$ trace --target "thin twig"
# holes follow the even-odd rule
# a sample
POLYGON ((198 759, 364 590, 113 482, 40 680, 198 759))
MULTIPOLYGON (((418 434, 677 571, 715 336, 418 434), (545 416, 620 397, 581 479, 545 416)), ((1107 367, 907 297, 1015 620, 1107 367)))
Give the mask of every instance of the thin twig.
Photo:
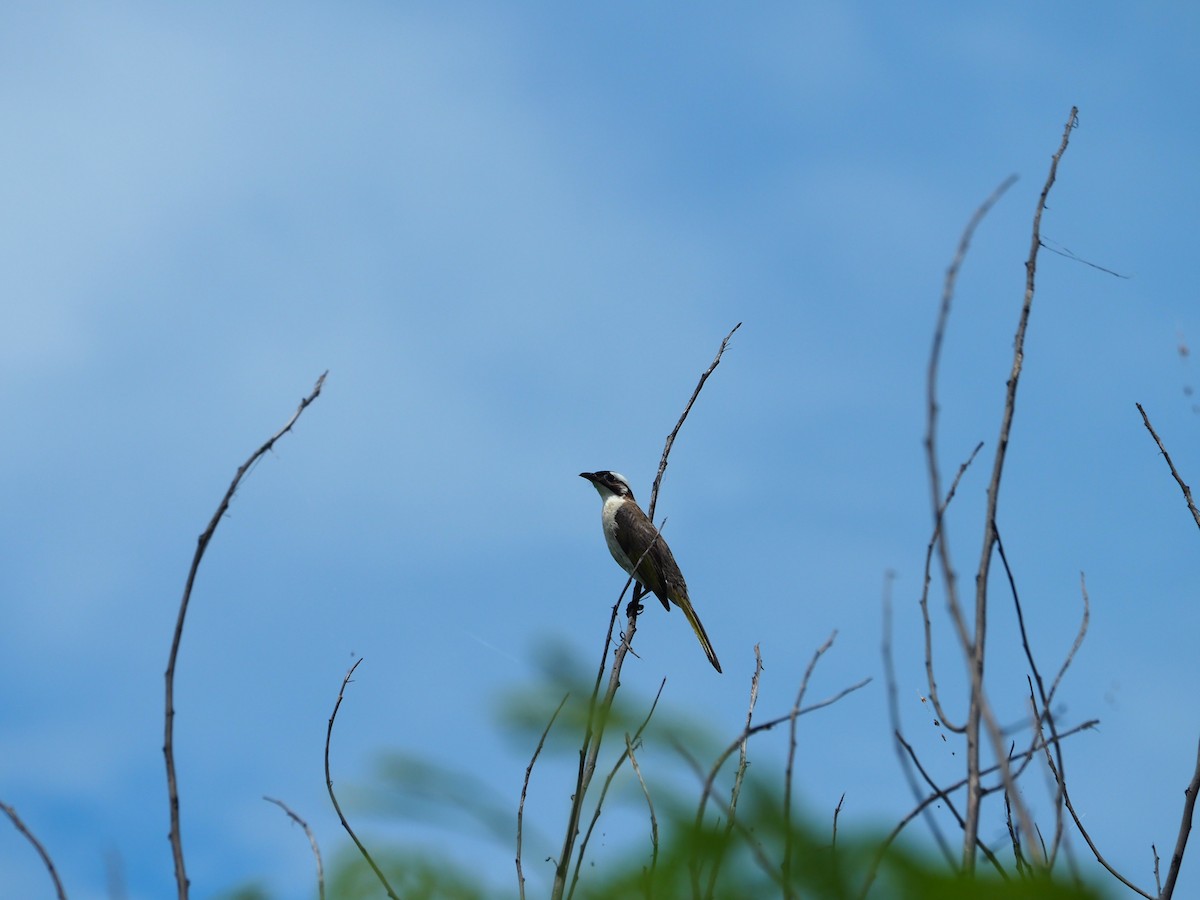
MULTIPOLYGON (((1098 862, 1112 875, 1129 889, 1150 900, 1157 900, 1153 896, 1139 888, 1121 874, 1105 859, 1087 831, 1075 810, 1063 775, 1056 767, 1053 755, 1049 753, 1048 745, 1043 741, 1043 749, 1048 767, 1055 778, 1062 792, 1063 801, 1075 824, 1077 829, 1082 836, 1098 862)), ((1040 739, 1042 737, 1040 717, 1035 715, 1034 719, 1040 739)))
POLYGON ((1136 406, 1141 414, 1145 426, 1154 439, 1169 467, 1171 474, 1181 489, 1188 507, 1198 527, 1200 527, 1200 512, 1194 503, 1190 487, 1183 481, 1162 442, 1152 425, 1142 405, 1137 402, 1136 406))
MULTIPOLYGON (((913 747, 898 733, 893 734, 899 745, 901 745, 929 788, 938 793, 942 801, 961 827, 963 823, 963 819, 948 793, 940 790, 920 761, 913 747)), ((997 859, 981 840, 979 847, 1003 879, 1007 880, 1007 876, 997 859)))
MULTIPOLYGON (((754 832, 733 815, 728 805, 723 801, 719 801, 723 807, 728 821, 733 822, 739 833, 744 839, 757 864, 772 881, 782 886, 782 882, 778 867, 773 861, 768 858, 754 832)), ((703 770, 699 763, 687 748, 672 738, 671 745, 686 762, 698 779, 706 779, 703 770)), ((697 822, 694 829, 696 835, 702 834, 702 824, 697 822)), ((697 882, 693 876, 693 896, 697 896, 697 882)))
MULTIPOLYGON (((1014 339, 1013 364, 1006 385, 1006 396, 988 489, 983 544, 975 582, 974 637, 964 647, 969 663, 971 690, 967 726, 967 766, 969 778, 963 850, 964 866, 968 872, 973 871, 980 816, 981 787, 979 778, 980 766, 980 727, 983 720, 990 717, 984 694, 984 668, 986 636, 988 579, 995 541, 995 528, 1001 480, 1009 442, 1019 380, 1023 365, 1025 337, 1035 291, 1037 254, 1041 245, 1040 226, 1048 195, 1056 179, 1057 167, 1068 145, 1071 132, 1077 125, 1078 109, 1072 106, 1058 151, 1053 156, 1048 176, 1040 195, 1033 221, 1030 253, 1026 263, 1026 283, 1024 299, 1014 339)), ((1033 832, 1031 817, 1015 791, 1012 798, 1017 810, 1019 820, 1028 834, 1033 832)), ((988 730, 994 744, 1003 745, 998 730, 989 721, 988 730)), ((1004 756, 997 750, 1006 782, 1010 781, 1004 756)))
MULTIPOLYGON (((1160 895, 1163 900, 1167 900, 1172 896, 1190 833, 1197 796, 1200 791, 1200 751, 1198 751, 1197 763, 1191 781, 1185 791, 1185 800, 1180 827, 1164 887, 1160 895)), ((1198 527, 1200 527, 1200 512, 1194 503, 1191 491, 1178 472, 1169 454, 1151 423, 1142 405, 1135 404, 1143 419, 1144 425, 1154 439, 1167 464, 1172 475, 1182 492, 1186 503, 1198 527)), ((1158 868, 1156 851, 1156 879, 1158 868)))
POLYGON ((318 844, 314 834, 306 821, 297 814, 282 801, 265 795, 263 799, 280 807, 293 821, 301 826, 309 841, 316 862, 319 900, 325 900, 325 884, 322 858, 318 844))
POLYGON ((813 654, 802 677, 789 722, 789 745, 785 769, 785 781, 783 799, 783 810, 785 842, 782 870, 785 898, 794 897, 791 875, 793 844, 793 833, 791 815, 795 754, 797 745, 797 721, 804 696, 813 672, 821 657, 832 647, 838 632, 834 630, 827 639, 813 654))
POLYGON ((870 683, 873 678, 867 677, 849 686, 822 700, 801 709, 797 712, 791 712, 752 726, 747 726, 743 731, 717 758, 705 780, 695 819, 697 827, 702 822, 704 811, 708 798, 712 795, 717 774, 729 757, 751 736, 772 729, 776 726, 792 720, 793 716, 803 716, 833 704, 870 683))
MULTIPOLYGON (((934 802, 968 785, 970 779, 964 778, 927 796, 902 818, 877 848, 858 896, 861 900, 867 896, 878 872, 879 867, 889 848, 905 827, 934 802)), ((1099 724, 1099 720, 1093 719, 1060 733, 1056 741, 1042 738, 1027 752, 1036 752, 1043 749, 1051 742, 1056 743, 1085 730, 1089 730, 1099 724)), ((979 772, 981 776, 989 775, 1000 770, 1000 764, 995 764, 979 772)))
POLYGON ((831 843, 831 850, 836 851, 837 843, 837 835, 838 821, 845 799, 845 792, 843 792, 840 797, 837 805, 834 810, 833 817, 831 843))
POLYGON ((934 671, 933 652, 932 623, 928 602, 929 592, 932 580, 931 567, 935 548, 938 548, 943 574, 943 580, 947 585, 947 606, 961 643, 968 641, 967 630, 957 593, 956 578, 949 552, 944 542, 944 532, 948 507, 956 495, 960 482, 982 448, 984 442, 978 442, 967 459, 960 465, 948 491, 937 509, 933 532, 926 548, 923 585, 920 600, 923 624, 926 675, 930 698, 936 715, 941 725, 951 732, 964 733, 967 726, 949 720, 942 705, 934 671))
POLYGON ((652 857, 650 869, 651 876, 656 869, 659 850, 658 824, 651 796, 635 756, 633 742, 628 732, 625 732, 626 754, 629 759, 633 770, 641 787, 648 806, 651 828, 652 850, 652 857))
POLYGON ((515 862, 518 879, 519 891, 519 896, 524 900, 525 896, 525 880, 522 867, 523 815, 525 802, 532 770, 543 747, 549 732, 570 695, 568 691, 560 702, 549 720, 540 737, 529 764, 526 768, 523 781, 517 815, 516 851, 515 862))
POLYGON ((194 584, 202 558, 220 522, 224 516, 243 478, 260 458, 270 451, 278 440, 290 431, 306 408, 319 396, 328 372, 324 372, 317 380, 311 393, 305 398, 285 425, 252 454, 237 471, 209 524, 199 537, 181 600, 165 673, 165 731, 163 751, 165 759, 169 799, 170 832, 169 838, 173 854, 175 874, 179 900, 187 900, 190 884, 187 877, 181 836, 179 802, 174 752, 173 728, 175 715, 174 700, 174 685, 176 665, 186 616, 194 584))
MULTIPOLYGON (((892 647, 893 643, 893 617, 892 588, 895 578, 895 572, 889 569, 885 575, 882 608, 883 632, 881 652, 887 686, 888 711, 893 737, 893 747, 905 778, 915 801, 919 802, 923 795, 913 770, 913 763, 903 749, 904 742, 898 695, 898 684, 892 647)), ((926 557, 925 570, 925 587, 920 601, 925 624, 927 673, 932 677, 930 626, 927 604, 930 559, 934 542, 931 538, 926 557)), ((928 807, 924 813, 927 825, 948 865, 955 866, 956 860, 937 818, 928 807)), ((965 464, 960 468, 959 479, 965 468, 965 464)), ((940 725, 942 721, 938 718, 934 721, 940 725)), ((951 496, 956 487, 951 486, 951 496)))
POLYGON ((1043 235, 1042 240, 1042 247, 1051 252, 1064 257, 1127 281, 1130 277, 1080 257, 1063 245, 1051 246, 1058 243, 1043 235))
POLYGON ((946 510, 964 472, 982 445, 978 445, 968 461, 961 466, 949 492, 943 500, 937 449, 937 424, 940 407, 937 398, 938 375, 942 349, 959 272, 965 260, 975 232, 985 217, 1017 179, 1017 175, 1010 175, 995 188, 990 196, 979 205, 963 230, 954 258, 947 270, 927 368, 927 395, 925 448, 934 517, 934 532, 926 559, 925 582, 922 600, 922 610, 925 617, 926 651, 926 667, 930 698, 937 716, 948 730, 958 733, 965 731, 965 724, 957 724, 947 716, 941 704, 932 662, 930 624, 926 602, 930 579, 930 558, 936 545, 947 597, 947 606, 964 647, 967 643, 967 629, 957 588, 957 579, 946 535, 946 510))
MULTIPOLYGON (((729 806, 729 815, 726 820, 721 849, 712 861, 705 897, 713 897, 716 880, 725 859, 725 849, 729 844, 729 837, 735 825, 736 813, 748 765, 747 741, 743 740, 739 747, 739 757, 734 779, 729 806)), ((756 643, 754 647, 755 659, 755 669, 752 675, 745 728, 750 729, 758 698, 761 675, 763 668, 760 645, 756 643)), ((693 880, 698 880, 699 875, 697 858, 693 867, 693 880)))
MULTIPOLYGON (((579 876, 582 863, 591 837, 600 817, 607 794, 616 775, 628 756, 623 752, 617 759, 605 780, 587 829, 581 840, 568 897, 573 895, 579 876)), ((646 715, 633 736, 634 741, 640 741, 642 735, 656 709, 667 680, 664 678, 646 715)))
POLYGON ((28 840, 40 857, 48 872, 56 892, 56 897, 60 900, 66 900, 67 895, 59 877, 52 859, 42 843, 38 839, 26 826, 14 808, 4 802, 0 802, 0 811, 4 812, 12 822, 15 828, 28 840))
MULTIPOLYGON (((996 547, 1008 581, 1016 612, 1022 646, 1032 674, 1030 681, 1032 694, 1034 681, 1041 700, 1043 715, 1053 737, 1056 730, 1043 680, 1029 643, 1022 607, 1014 576, 1006 554, 998 527, 993 523, 996 540, 996 547)), ((1046 858, 1047 868, 1052 867, 1062 840, 1064 820, 1061 789, 1056 789, 1055 806, 1055 830, 1050 856, 1046 858)), ((1011 810, 1009 816, 1009 830, 1012 835, 1019 868, 1024 862, 1019 853, 1020 848, 1018 836, 1011 826, 1011 810)), ((1059 768, 1063 770, 1062 746, 1055 744, 1054 751, 1058 758, 1059 768)), ((1074 655, 1074 647, 1068 655, 1063 671, 1074 655)), ((1082 640, 1082 631, 1075 646, 1082 640)), ((1006 792, 1006 806, 1010 803, 1006 792)))
POLYGON ((360 840, 345 817, 334 793, 330 762, 330 748, 335 719, 343 699, 345 690, 352 676, 363 660, 361 656, 347 672, 344 678, 328 723, 324 755, 324 766, 327 790, 333 806, 344 829, 350 837, 383 886, 388 896, 395 900, 399 899, 383 873, 367 849, 360 840))
POLYGON ((709 376, 715 371, 732 337, 742 324, 740 321, 730 331, 723 340, 714 359, 708 368, 702 373, 696 386, 679 419, 667 438, 653 485, 650 502, 646 514, 652 522, 662 479, 668 464, 668 458, 676 438, 709 376))

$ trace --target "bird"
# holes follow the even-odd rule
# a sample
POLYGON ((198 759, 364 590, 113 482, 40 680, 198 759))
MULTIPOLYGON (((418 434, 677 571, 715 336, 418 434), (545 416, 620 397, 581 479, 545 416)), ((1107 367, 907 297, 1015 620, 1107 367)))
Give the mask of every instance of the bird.
POLYGON ((602 526, 608 548, 615 561, 632 577, 648 591, 654 594, 669 612, 671 602, 681 609, 694 631, 709 661, 719 674, 723 671, 709 639, 690 601, 686 583, 669 547, 651 521, 638 505, 628 482, 620 473, 603 470, 579 473, 581 477, 591 482, 602 499, 602 526))

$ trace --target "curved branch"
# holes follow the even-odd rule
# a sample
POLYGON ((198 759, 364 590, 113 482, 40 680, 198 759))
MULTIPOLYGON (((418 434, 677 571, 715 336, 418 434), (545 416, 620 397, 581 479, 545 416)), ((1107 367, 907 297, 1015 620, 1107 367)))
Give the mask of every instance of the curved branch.
POLYGON ((15 827, 31 844, 42 860, 54 885, 58 900, 67 900, 67 896, 51 857, 39 840, 26 826, 13 807, 0 801, 0 808, 9 818, 15 827))
POLYGON ((316 862, 319 900, 325 900, 325 887, 323 863, 318 843, 308 823, 292 810, 282 801, 272 797, 264 796, 264 800, 280 807, 293 821, 301 826, 309 841, 316 862))
POLYGON ((328 722, 324 754, 324 767, 327 790, 333 806, 344 829, 348 834, 384 888, 388 896, 394 900, 399 899, 381 870, 349 824, 341 809, 334 792, 331 774, 330 757, 330 747, 335 719, 344 697, 344 692, 354 672, 364 659, 360 657, 347 672, 344 678, 332 712, 328 722))
POLYGON ((174 682, 177 660, 186 616, 195 580, 202 558, 221 520, 225 514, 243 478, 259 459, 272 449, 277 441, 290 431, 306 408, 319 396, 328 372, 326 371, 318 379, 311 393, 305 398, 285 425, 253 453, 237 471, 209 524, 199 538, 181 600, 165 673, 165 730, 163 751, 166 765, 169 800, 170 827, 169 838, 172 849, 179 900, 187 900, 189 889, 181 838, 179 804, 173 740, 174 708, 174 682))

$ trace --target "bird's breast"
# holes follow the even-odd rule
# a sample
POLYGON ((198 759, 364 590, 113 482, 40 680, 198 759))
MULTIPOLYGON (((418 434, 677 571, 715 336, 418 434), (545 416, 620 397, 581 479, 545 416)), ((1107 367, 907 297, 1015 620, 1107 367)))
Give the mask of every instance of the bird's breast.
POLYGON ((624 551, 617 537, 617 527, 616 514, 623 501, 616 497, 607 499, 602 508, 602 522, 605 539, 611 554, 617 563, 629 574, 633 575, 633 564, 624 551))

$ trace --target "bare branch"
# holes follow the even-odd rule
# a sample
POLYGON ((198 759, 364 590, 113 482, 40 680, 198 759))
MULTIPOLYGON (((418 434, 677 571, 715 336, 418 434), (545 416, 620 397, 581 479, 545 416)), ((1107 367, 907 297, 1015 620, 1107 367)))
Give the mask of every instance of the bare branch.
POLYGON ((364 659, 360 657, 347 672, 344 678, 335 704, 328 723, 324 755, 324 766, 327 790, 333 806, 344 829, 348 834, 392 900, 399 900, 383 873, 367 849, 360 840, 346 819, 335 796, 331 774, 330 757, 330 747, 335 719, 344 697, 344 692, 354 672, 364 659))
POLYGON ((837 841, 837 831, 838 821, 845 798, 845 792, 843 792, 834 811, 833 818, 831 842, 831 849, 836 851, 837 841))
MULTIPOLYGON (((706 896, 712 897, 715 888, 715 884, 725 857, 724 848, 728 846, 728 839, 735 825, 736 811, 748 765, 747 740, 742 740, 739 747, 739 758, 734 779, 729 806, 729 815, 726 820, 722 850, 713 860, 709 875, 706 896)), ((745 729, 750 729, 757 702, 761 675, 763 668, 760 645, 756 643, 754 648, 756 664, 751 683, 745 729)), ((693 867, 693 873, 698 879, 698 871, 693 867)))
POLYGON ((791 712, 753 726, 747 726, 743 731, 718 757, 705 780, 695 819, 697 826, 701 823, 708 798, 712 795, 715 782, 718 772, 731 755, 750 737, 761 732, 767 731, 782 723, 791 721, 794 716, 802 716, 834 704, 849 694, 860 689, 872 681, 872 677, 867 677, 839 691, 827 698, 800 709, 799 712, 791 712))
POLYGON ((314 834, 306 821, 297 814, 282 801, 265 795, 263 799, 280 807, 291 819, 302 827, 309 841, 316 862, 319 900, 325 900, 325 885, 322 859, 319 847, 314 834))
MULTIPOLYGON (((964 778, 927 796, 912 809, 892 830, 876 850, 872 862, 868 868, 867 875, 859 892, 859 898, 865 898, 874 882, 879 867, 888 849, 905 827, 926 809, 929 805, 969 784, 969 778, 964 778)), ((1040 737, 1036 744, 1021 756, 1042 750, 1048 745, 1059 742, 1082 731, 1091 729, 1099 724, 1099 720, 1089 720, 1059 734, 1057 739, 1040 737)), ((1000 770, 1000 764, 995 764, 978 773, 984 777, 1000 770)), ((1016 757, 1010 757, 1007 762, 1012 762, 1016 757)))
POLYGON ((28 840, 40 857, 48 872, 56 892, 56 897, 60 900, 66 900, 67 895, 59 877, 52 859, 46 849, 33 833, 29 830, 13 807, 0 801, 0 810, 6 814, 18 831, 28 840))
MULTIPOLYGON (((748 848, 759 866, 772 881, 782 886, 782 880, 777 865, 767 857, 760 843, 755 836, 732 812, 729 806, 722 801, 714 801, 721 803, 728 822, 732 822, 746 842, 748 848)), ((676 740, 671 740, 672 746, 686 762, 697 778, 703 780, 705 776, 702 767, 689 750, 676 740)), ((695 876, 695 869, 693 865, 693 896, 698 896, 698 886, 695 876)), ((695 828, 698 835, 701 831, 701 822, 697 820, 695 828)))
MULTIPOLYGON (((984 445, 979 441, 966 461, 961 464, 945 497, 938 507, 932 536, 927 546, 922 594, 920 600, 924 628, 925 666, 930 698, 937 717, 941 724, 952 732, 964 733, 966 724, 957 724, 948 719, 940 700, 934 669, 932 645, 932 626, 928 603, 928 598, 931 581, 931 563, 935 547, 939 548, 944 580, 949 585, 956 585, 956 576, 952 569, 949 552, 943 540, 946 512, 957 491, 960 481, 984 445)), ((955 587, 947 587, 947 605, 962 645, 967 646, 969 642, 969 635, 955 587)))
POLYGON ((812 674, 821 657, 830 649, 838 632, 834 630, 827 639, 813 654, 802 677, 789 721, 789 746, 785 770, 785 782, 783 798, 783 810, 785 834, 785 843, 782 867, 785 897, 791 898, 794 894, 791 884, 791 868, 793 847, 791 813, 794 764, 797 744, 796 733, 798 715, 812 674))
MULTIPOLYGON (((617 759, 605 780, 587 829, 580 844, 568 897, 572 896, 579 878, 580 871, 588 844, 600 817, 607 794, 612 783, 628 754, 622 753, 617 759)), ((640 740, 643 733, 655 711, 665 685, 665 677, 660 683, 659 688, 647 714, 632 737, 635 742, 640 740)))
MULTIPOLYGON (((882 607, 883 633, 881 652, 887 686, 888 710, 892 733, 894 737, 893 746, 902 771, 915 801, 919 802, 923 795, 914 773, 912 761, 903 749, 902 726, 898 696, 898 682, 892 648, 893 640, 893 618, 892 587, 896 574, 889 569, 885 576, 882 607)), ((939 848, 949 865, 955 865, 955 858, 936 817, 928 807, 924 813, 927 824, 939 848)), ((926 626, 926 649, 927 673, 931 675, 931 649, 928 612, 926 603, 929 581, 929 566, 933 543, 931 539, 926 558, 926 568, 925 589, 922 595, 921 604, 926 626)))
POLYGON ((189 889, 181 838, 179 804, 173 740, 174 709, 174 682, 177 660, 186 616, 195 580, 202 558, 219 524, 226 512, 243 478, 260 458, 270 451, 278 440, 290 431, 306 408, 319 396, 328 372, 324 372, 317 380, 311 393, 301 401, 299 406, 285 425, 252 454, 237 471, 209 524, 199 538, 181 600, 165 673, 165 731, 163 751, 166 765, 169 800, 170 828, 169 839, 172 847, 179 900, 187 900, 189 889))
MULTIPOLYGON (((1040 226, 1048 195, 1056 179, 1057 167, 1068 145, 1071 132, 1077 125, 1078 110, 1072 107, 1058 151, 1053 156, 1048 176, 1039 198, 1033 221, 1030 253, 1026 265, 1026 285, 1023 305, 1014 339, 1013 365, 1006 385, 1006 397, 994 458, 992 475, 988 485, 984 537, 976 579, 974 637, 971 643, 963 648, 967 651, 971 681, 971 698, 967 726, 967 765, 969 777, 964 844, 964 867, 973 872, 980 811, 981 787, 979 779, 980 765, 980 721, 988 715, 984 694, 984 668, 986 635, 988 579, 995 541, 995 528, 1001 479, 1009 441, 1020 374, 1023 366, 1025 336, 1035 291, 1037 254, 1041 245, 1040 226)), ((1014 793, 1019 818, 1028 833, 1033 831, 1027 810, 1014 793)), ((993 743, 999 743, 997 730, 988 723, 993 743)), ((1009 779, 1005 758, 998 752, 1007 783, 1009 779)))
MULTIPOLYGON (((1062 772, 1056 767, 1053 755, 1049 753, 1048 744, 1043 740, 1043 749, 1048 767, 1056 780, 1062 793, 1063 801, 1075 824, 1077 829, 1091 850, 1097 861, 1126 887, 1149 900, 1156 900, 1153 896, 1139 888, 1113 868, 1103 856, 1087 831, 1075 810, 1062 772)), ((1039 738, 1042 737, 1040 716, 1034 716, 1039 738)))
POLYGON ((709 376, 715 371, 734 333, 741 327, 742 323, 738 322, 724 338, 712 363, 701 375, 693 392, 675 426, 667 437, 656 476, 653 485, 650 502, 647 511, 648 518, 653 519, 661 482, 668 464, 668 458, 676 438, 709 376))
POLYGON ((930 575, 930 558, 936 545, 947 596, 947 605, 964 647, 968 644, 967 631, 957 590, 957 580, 946 535, 946 510, 962 476, 982 445, 978 445, 968 461, 961 466, 949 492, 943 501, 937 449, 937 425, 939 410, 937 387, 941 353, 959 272, 965 260, 974 233, 988 213, 1017 179, 1015 175, 1009 175, 975 211, 963 231, 954 257, 946 272, 938 317, 934 332, 927 372, 927 427, 924 441, 934 516, 934 530, 926 560, 925 581, 922 599, 922 610, 925 617, 926 665, 930 697, 938 717, 949 730, 962 733, 966 726, 955 724, 946 714, 941 705, 932 663, 930 627, 927 604, 930 575))
POLYGON ((1183 494, 1189 510, 1197 524, 1200 528, 1200 512, 1195 505, 1190 488, 1182 479, 1161 440, 1151 424, 1145 411, 1141 404, 1137 402, 1136 406, 1142 416, 1144 424, 1154 439, 1169 467, 1171 474, 1179 486, 1183 494))
MULTIPOLYGON (((964 822, 948 792, 940 789, 933 780, 919 760, 914 748, 897 732, 894 736, 898 742, 904 749, 925 782, 940 798, 957 822, 961 828, 964 822)), ((998 860, 986 845, 980 840, 979 847, 1003 879, 1007 880, 1007 874, 1001 866, 998 860)))
POLYGON ((658 825, 652 800, 634 753, 633 743, 628 732, 625 732, 626 754, 629 759, 633 770, 641 787, 648 806, 651 828, 652 850, 652 857, 650 869, 652 874, 656 868, 659 850, 658 825))
POLYGON ((1190 833, 1198 793, 1200 793, 1200 750, 1198 750, 1197 762, 1191 781, 1185 791, 1185 799, 1181 823, 1167 876, 1167 880, 1161 895, 1161 900, 1168 900, 1172 897, 1190 833))
POLYGON ((564 696, 551 716, 539 739, 529 764, 526 768, 523 781, 517 815, 516 853, 515 862, 518 879, 520 897, 524 900, 525 894, 525 880, 522 868, 523 812, 532 770, 541 751, 550 730, 570 695, 569 693, 564 696))

